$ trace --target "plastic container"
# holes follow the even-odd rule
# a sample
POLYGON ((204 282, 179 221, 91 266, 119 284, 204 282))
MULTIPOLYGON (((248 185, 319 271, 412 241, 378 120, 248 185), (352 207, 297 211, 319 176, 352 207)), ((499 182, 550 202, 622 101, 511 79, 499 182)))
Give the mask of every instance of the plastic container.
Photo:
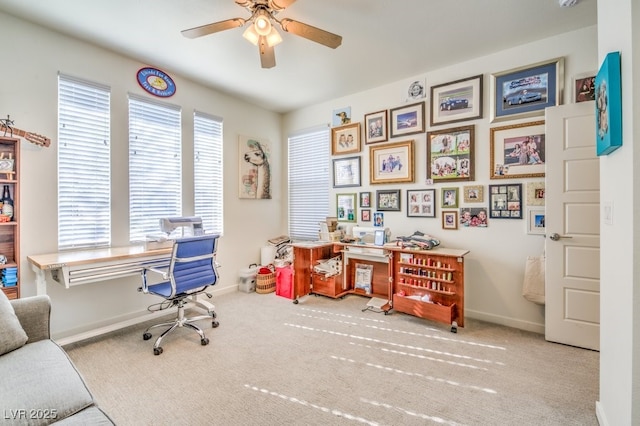
POLYGON ((246 268, 242 268, 239 273, 239 281, 238 283, 240 291, 247 293, 255 292, 256 288, 256 280, 258 268, 257 264, 253 264, 246 268))
POLYGON ((275 259, 276 253, 276 247, 274 246, 265 246, 261 248, 261 264, 264 265, 268 265, 273 264, 275 259))
POLYGON ((292 299, 294 298, 293 293, 293 270, 292 266, 287 266, 283 267, 276 267, 276 295, 287 298, 292 299))

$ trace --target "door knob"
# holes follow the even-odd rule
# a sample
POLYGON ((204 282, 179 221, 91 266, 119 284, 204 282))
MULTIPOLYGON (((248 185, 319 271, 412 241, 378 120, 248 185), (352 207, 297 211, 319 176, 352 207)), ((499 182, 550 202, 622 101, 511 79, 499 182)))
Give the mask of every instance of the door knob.
POLYGON ((562 236, 557 233, 553 233, 548 237, 553 241, 557 241, 561 239, 562 238, 573 238, 569 236, 562 236))

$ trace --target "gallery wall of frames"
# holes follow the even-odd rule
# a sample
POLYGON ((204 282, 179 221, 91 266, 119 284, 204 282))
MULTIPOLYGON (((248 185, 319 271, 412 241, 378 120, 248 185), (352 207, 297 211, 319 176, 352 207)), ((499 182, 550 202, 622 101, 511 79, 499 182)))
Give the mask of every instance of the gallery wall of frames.
MULTIPOLYGON (((405 212, 407 218, 439 218, 442 230, 457 230, 464 227, 488 228, 493 220, 523 220, 528 234, 545 234, 544 185, 546 154, 545 143, 544 108, 562 104, 564 85, 564 58, 560 57, 489 75, 489 176, 478 176, 476 172, 476 127, 472 121, 485 118, 483 86, 487 78, 482 74, 434 85, 427 89, 422 81, 414 81, 409 85, 407 103, 364 114, 364 122, 354 122, 349 119, 334 123, 331 134, 333 185, 340 193, 336 195, 336 214, 339 222, 373 222, 371 226, 384 226, 384 212, 405 212), (416 134, 426 137, 426 158, 415 158, 416 134), (404 184, 415 183, 416 170, 426 170, 425 188, 403 188, 404 184), (385 183, 384 190, 357 191, 368 182, 369 188, 385 183), (487 177, 493 183, 479 186, 475 179, 486 182, 487 177), (362 170, 361 164, 368 164, 368 170, 362 170)), ((572 78, 571 102, 583 102, 595 99, 595 71, 578 74, 572 78)), ((349 116, 349 107, 339 110, 349 116)))

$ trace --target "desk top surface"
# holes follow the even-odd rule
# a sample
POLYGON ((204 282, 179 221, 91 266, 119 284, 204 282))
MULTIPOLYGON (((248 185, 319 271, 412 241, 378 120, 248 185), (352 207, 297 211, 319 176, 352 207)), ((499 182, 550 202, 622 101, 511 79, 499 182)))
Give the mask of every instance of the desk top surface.
POLYGON ((63 251, 55 253, 26 256, 30 263, 42 270, 59 268, 63 266, 74 266, 93 263, 97 261, 107 261, 124 260, 157 255, 170 255, 172 248, 165 248, 154 250, 147 250, 144 244, 130 246, 80 250, 74 251, 63 251))

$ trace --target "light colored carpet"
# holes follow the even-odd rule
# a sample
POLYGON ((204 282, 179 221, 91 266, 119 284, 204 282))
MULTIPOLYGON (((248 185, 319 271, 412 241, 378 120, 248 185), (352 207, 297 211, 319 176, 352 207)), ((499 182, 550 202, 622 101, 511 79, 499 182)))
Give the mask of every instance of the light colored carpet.
POLYGON ((369 299, 353 295, 340 300, 307 295, 297 305, 274 294, 235 293, 214 297, 220 327, 213 330, 207 320, 201 322, 211 343, 202 347, 196 334, 184 328, 163 339, 164 354, 154 357, 152 350, 153 340, 142 341, 144 323, 65 347, 101 406, 119 425, 426 425, 597 425, 594 406, 598 396, 599 353, 546 342, 541 335, 467 319, 466 326, 451 334, 448 326, 397 313, 361 312, 369 299))

